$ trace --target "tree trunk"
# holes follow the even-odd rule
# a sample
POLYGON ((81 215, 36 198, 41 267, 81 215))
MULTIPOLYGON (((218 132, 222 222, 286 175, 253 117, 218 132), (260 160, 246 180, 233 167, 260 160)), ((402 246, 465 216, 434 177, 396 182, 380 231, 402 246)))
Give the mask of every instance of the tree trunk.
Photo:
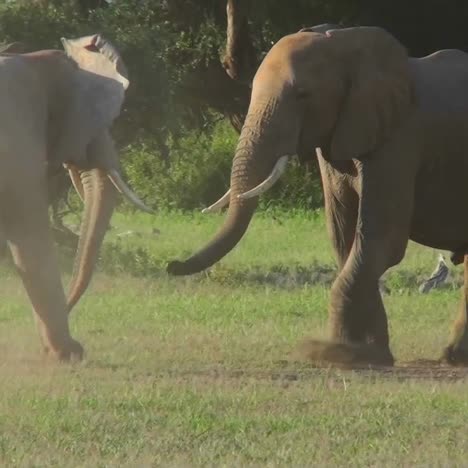
POLYGON ((250 97, 250 90, 248 86, 239 82, 230 79, 223 70, 220 63, 218 61, 209 63, 206 67, 197 69, 190 74, 186 76, 185 80, 180 89, 184 102, 189 103, 198 101, 203 103, 227 117, 230 121, 238 133, 240 133, 246 114, 248 108, 250 97))
POLYGON ((227 13, 227 41, 225 55, 222 62, 223 66, 230 77, 235 80, 245 83, 250 84, 253 78, 257 65, 257 60, 256 53, 249 30, 248 17, 249 0, 228 0, 226 9, 227 13))

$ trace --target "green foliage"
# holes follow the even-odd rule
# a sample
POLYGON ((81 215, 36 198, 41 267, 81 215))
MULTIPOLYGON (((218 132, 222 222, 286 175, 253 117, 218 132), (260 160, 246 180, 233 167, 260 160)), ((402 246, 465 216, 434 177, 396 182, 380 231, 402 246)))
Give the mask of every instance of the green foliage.
MULTIPOLYGON (((199 209, 210 205, 224 194, 229 186, 230 178, 230 170, 237 142, 238 135, 225 121, 215 126, 211 132, 192 132, 176 141, 170 141, 170 165, 166 164, 158 153, 158 149, 144 144, 129 146, 123 160, 124 167, 133 186, 149 205, 156 209, 177 209, 186 210, 199 209)), ((262 196, 262 208, 271 209, 276 207, 314 209, 321 206, 323 197, 319 178, 315 167, 308 173, 297 163, 292 163, 286 174, 271 191, 262 196)))
POLYGON ((180 134, 184 127, 195 128, 203 126, 209 118, 208 109, 200 104, 195 106, 182 102, 179 88, 193 70, 217 56, 224 39, 224 31, 215 27, 212 20, 200 11, 195 2, 189 6, 192 14, 176 18, 182 13, 163 1, 124 0, 114 2, 111 7, 93 10, 86 16, 70 1, 62 5, 57 2, 50 2, 47 7, 34 3, 8 3, 0 6, 0 42, 24 42, 32 48, 61 48, 60 37, 73 37, 99 32, 103 33, 115 43, 124 58, 130 72, 130 85, 123 114, 118 125, 118 136, 121 141, 128 142, 140 137, 161 142, 169 136, 180 134))
POLYGON ((155 208, 175 208, 185 210, 191 210, 211 203, 225 192, 229 184, 230 168, 237 136, 227 124, 218 125, 213 134, 197 132, 192 132, 176 141, 169 141, 170 155, 170 165, 166 164, 158 154, 157 148, 143 144, 129 147, 124 158, 124 166, 133 186, 145 199, 147 203, 155 208))
MULTIPOLYGON (((131 84, 122 114, 117 122, 114 134, 120 146, 128 146, 126 166, 132 182, 154 207, 171 207, 185 210, 205 206, 218 198, 228 186, 230 164, 236 140, 235 136, 219 126, 212 132, 220 113, 228 115, 244 113, 249 90, 226 78, 219 64, 225 42, 226 27, 225 0, 115 0, 105 8, 92 8, 103 1, 45 0, 41 1, 13 1, 0 3, 0 42, 22 41, 32 48, 60 48, 60 37, 75 37, 100 31, 114 42, 120 51, 129 69, 131 84), (215 87, 223 79, 222 86, 215 87)), ((369 0, 296 0, 292 3, 278 0, 252 0, 249 15, 252 38, 260 58, 282 36, 306 26, 328 22, 346 25, 361 24, 381 25, 391 31, 417 56, 439 48, 454 47, 465 48, 468 43, 468 29, 465 24, 468 11, 468 3, 460 0, 388 0, 376 2, 369 0)), ((285 179, 264 199, 263 208, 281 205, 285 207, 315 207, 321 204, 320 181, 315 165, 306 175, 303 167, 293 166, 285 179)))
POLYGON ((106 244, 102 250, 101 255, 101 266, 108 274, 121 274, 123 273, 137 277, 151 277, 153 278, 162 276, 164 271, 164 266, 159 259, 152 255, 149 248, 124 245, 115 242, 106 244))
POLYGON ((267 210, 280 208, 293 210, 294 209, 313 210, 323 206, 323 195, 320 177, 317 164, 312 165, 308 171, 295 160, 289 166, 287 171, 283 177, 278 181, 272 189, 262 196, 260 207, 267 210))

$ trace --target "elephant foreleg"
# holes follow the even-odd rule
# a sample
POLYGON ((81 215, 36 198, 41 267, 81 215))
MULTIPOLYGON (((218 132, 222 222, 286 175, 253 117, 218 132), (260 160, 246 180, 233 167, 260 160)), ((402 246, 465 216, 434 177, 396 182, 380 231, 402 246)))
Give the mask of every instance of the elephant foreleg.
MULTIPOLYGON (((413 181, 416 168, 404 164, 409 155, 405 152, 395 152, 390 148, 386 148, 379 154, 375 154, 361 161, 355 161, 357 173, 353 183, 359 199, 355 221, 352 216, 341 216, 335 221, 336 214, 343 210, 336 203, 330 206, 329 213, 331 220, 331 235, 340 266, 340 271, 331 289, 329 311, 329 321, 331 332, 331 343, 316 342, 306 350, 308 357, 314 360, 333 362, 339 364, 393 364, 393 357, 390 350, 387 319, 379 288, 379 279, 388 268, 398 263, 404 256, 408 240, 413 206, 413 181), (355 227, 351 243, 350 238, 353 222, 355 227), (342 223, 343 218, 348 220, 348 225, 342 223)), ((331 177, 332 195, 343 194, 343 186, 336 183, 336 177, 331 177)))
POLYGON ((459 309, 459 313, 457 318, 454 323, 452 334, 449 344, 444 352, 443 359, 447 362, 453 365, 468 365, 468 254, 464 254, 464 285, 462 289, 462 300, 459 309))
POLYGON ((359 164, 361 190, 359 212, 354 242, 349 256, 331 291, 330 318, 333 339, 344 342, 372 344, 382 351, 382 356, 386 356, 385 360, 390 363, 393 359, 390 352, 387 319, 378 285, 379 279, 388 268, 400 262, 405 253, 409 235, 413 204, 412 189, 413 174, 409 167, 404 172, 399 158, 406 156, 401 154, 393 156, 381 153, 359 164))
POLYGON ((81 358, 83 351, 81 345, 72 338, 69 331, 68 318, 66 310, 66 302, 61 280, 56 254, 49 228, 47 199, 44 187, 36 182, 32 182, 17 193, 9 194, 8 205, 2 207, 4 222, 7 229, 6 233, 14 261, 35 312, 46 350, 61 360, 67 360, 71 358, 81 358))
MULTIPOLYGON (((354 242, 359 208, 359 196, 357 192, 357 175, 355 166, 353 162, 343 163, 331 163, 326 161, 318 154, 319 162, 324 181, 325 210, 326 214, 328 231, 335 253, 340 273, 343 268, 349 256, 354 242)), ((388 331, 387 318, 378 285, 373 290, 369 284, 369 295, 371 302, 375 304, 375 310, 365 338, 368 343, 381 343, 388 347, 388 331)))

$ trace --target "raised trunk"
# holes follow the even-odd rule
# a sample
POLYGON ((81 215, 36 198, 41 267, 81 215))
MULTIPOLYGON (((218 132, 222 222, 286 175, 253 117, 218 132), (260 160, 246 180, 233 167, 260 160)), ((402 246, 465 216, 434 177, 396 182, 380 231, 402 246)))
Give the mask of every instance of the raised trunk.
POLYGON ((266 178, 270 173, 278 157, 278 150, 275 146, 277 134, 276 129, 268 125, 273 112, 274 105, 267 104, 260 113, 250 113, 247 117, 239 141, 233 163, 231 175, 231 190, 230 203, 225 222, 213 239, 203 248, 184 262, 176 261, 170 262, 167 268, 168 273, 172 275, 189 275, 202 271, 217 262, 234 248, 243 236, 251 220, 258 202, 258 197, 246 200, 239 200, 237 196, 251 189, 266 178))
POLYGON ((80 233, 80 238, 76 255, 67 303, 69 313, 86 289, 90 281, 97 259, 100 247, 108 227, 116 201, 117 193, 107 176, 107 172, 100 169, 92 169, 88 171, 81 171, 80 175, 83 191, 85 208, 80 233))

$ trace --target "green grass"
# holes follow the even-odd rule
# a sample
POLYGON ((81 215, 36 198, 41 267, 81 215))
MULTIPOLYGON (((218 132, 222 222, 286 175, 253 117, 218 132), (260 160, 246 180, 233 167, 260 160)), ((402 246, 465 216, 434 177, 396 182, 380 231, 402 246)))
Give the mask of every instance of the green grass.
MULTIPOLYGON (((334 263, 321 214, 287 213, 277 212, 258 216, 240 246, 210 273, 188 278, 167 278, 162 269, 167 260, 186 255, 207 240, 222 221, 222 216, 167 214, 154 217, 115 215, 99 271, 87 293, 72 314, 73 333, 86 346, 87 360, 78 365, 57 365, 43 360, 26 297, 16 276, 7 267, 2 268, 0 323, 0 466, 362 466, 465 466, 468 459, 467 417, 468 413, 468 381, 443 379, 426 371, 416 380, 410 370, 387 374, 315 369, 294 359, 294 348, 304 337, 325 337, 329 282, 333 277, 334 263), (131 235, 118 237, 130 229, 131 235)), ((385 282, 391 293, 384 297, 390 321, 392 349, 400 362, 439 357, 460 297, 455 285, 423 296, 417 292, 418 282, 435 268, 437 252, 411 244, 405 261, 386 275, 385 282)), ((452 267, 456 284, 461 273, 452 267)))

